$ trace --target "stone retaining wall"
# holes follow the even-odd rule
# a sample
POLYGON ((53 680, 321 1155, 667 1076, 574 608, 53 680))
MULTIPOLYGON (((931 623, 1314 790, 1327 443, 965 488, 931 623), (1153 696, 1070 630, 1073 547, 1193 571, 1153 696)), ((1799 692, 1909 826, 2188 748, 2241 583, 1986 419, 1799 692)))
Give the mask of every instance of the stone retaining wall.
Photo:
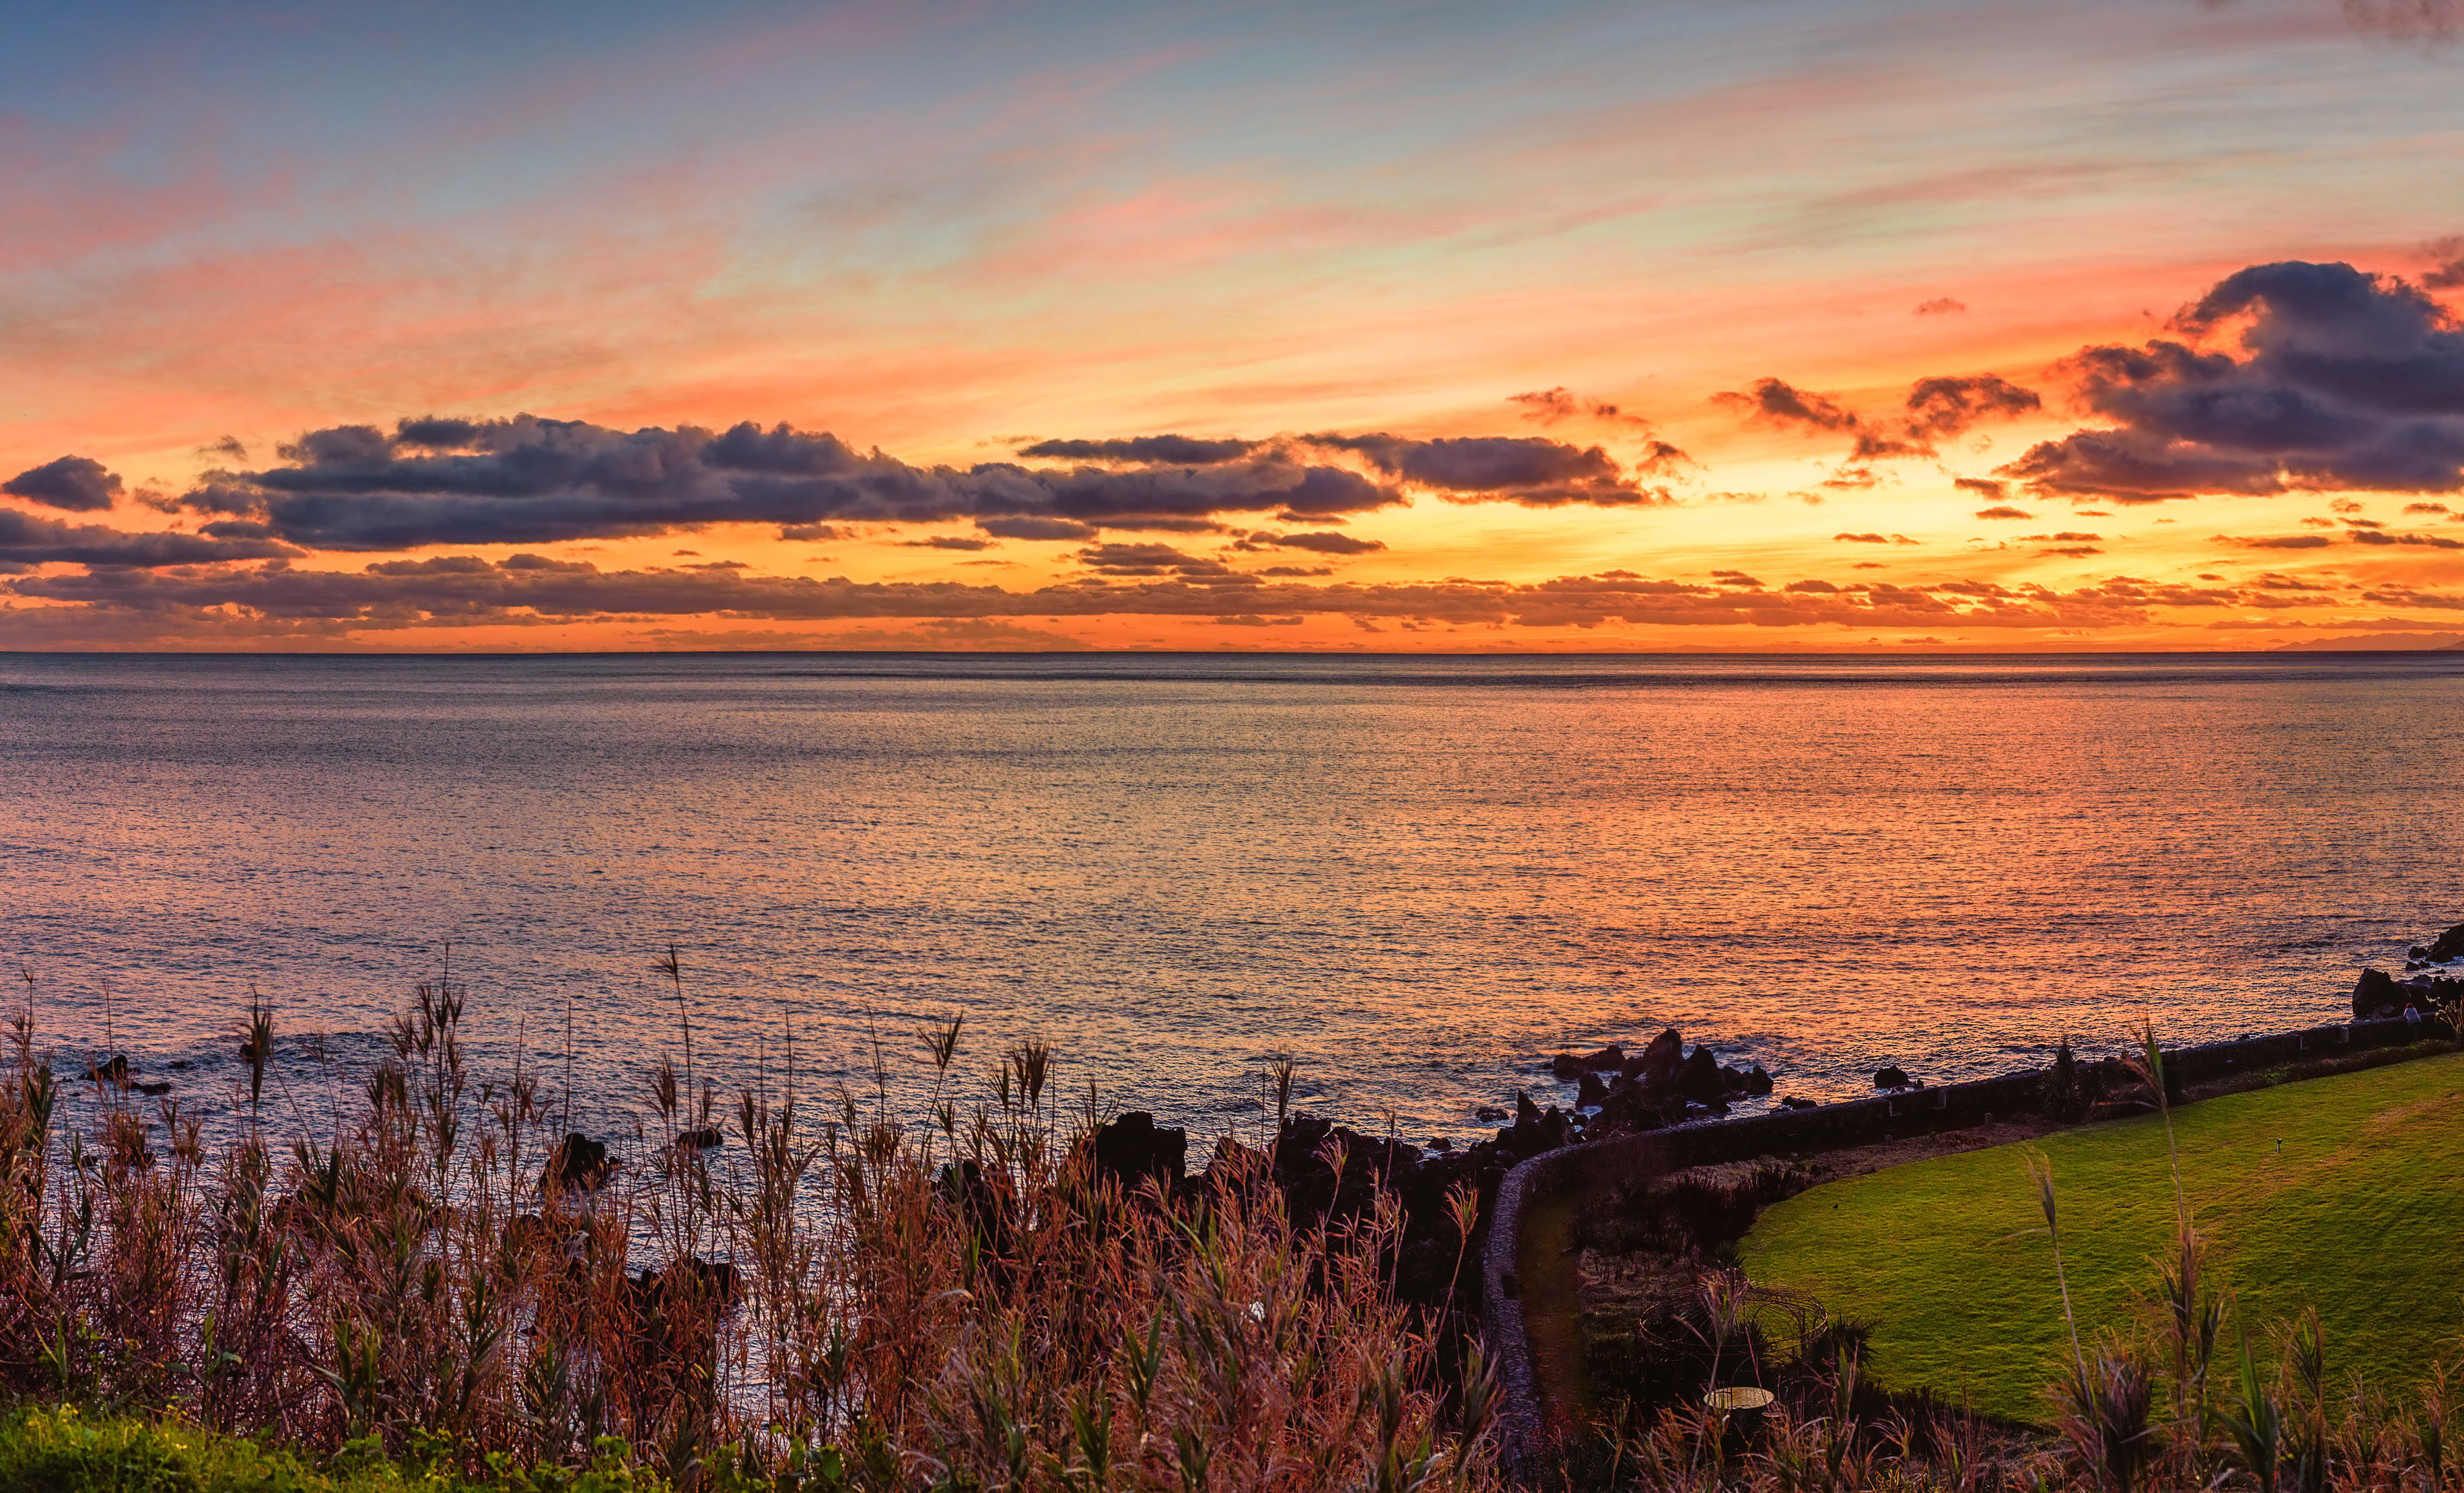
MULTIPOLYGON (((1990 1122, 1995 1117, 2038 1111, 2042 1068, 1791 1110, 1704 1121, 1568 1147, 1529 1158, 1509 1171, 1499 1189, 1484 1262, 1485 1337, 1500 1384, 1499 1428, 1509 1472, 1528 1481, 1545 1445, 1540 1400, 1520 1298, 1517 1266, 1523 1214, 1541 1201, 1646 1170, 1656 1172, 1771 1155, 1797 1155, 1990 1122)), ((2354 1021, 2164 1050, 2168 1082, 2196 1085, 2237 1073, 2343 1052, 2402 1045, 2428 1038, 2430 1029, 2395 1019, 2354 1021)), ((2110 1076, 2122 1072, 2120 1061, 2108 1058, 2096 1065, 2110 1076)))

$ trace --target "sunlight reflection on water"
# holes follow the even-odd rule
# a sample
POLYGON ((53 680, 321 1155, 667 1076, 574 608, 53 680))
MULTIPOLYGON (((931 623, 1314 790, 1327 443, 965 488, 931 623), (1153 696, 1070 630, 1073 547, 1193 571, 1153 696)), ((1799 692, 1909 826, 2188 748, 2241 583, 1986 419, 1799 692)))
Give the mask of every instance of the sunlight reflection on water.
MULTIPOLYGON (((2146 1013, 2183 1041, 2338 1016, 2353 972, 2459 918, 2452 778, 2464 655, 1933 659, 731 656, 491 659, 0 657, 0 869, 8 954, 25 960, 45 1038, 77 1054, 110 1040, 211 1109, 231 1080, 234 1025, 253 984, 292 1032, 325 1031, 347 1065, 373 1055, 386 1017, 451 940, 480 1046, 559 1049, 569 1003, 578 1078, 598 1105, 632 1104, 677 1018, 651 961, 680 945, 702 1069, 732 1088, 792 1033, 807 1082, 862 1081, 874 1034, 906 1075, 922 1021, 965 1011, 976 1060, 1031 1031, 1059 1050, 1058 1083, 1217 1131, 1253 1123, 1267 1055, 1295 1052, 1308 1103, 1367 1124, 1391 1110, 1406 1136, 1468 1131, 1473 1106, 1558 1088, 1533 1066, 1552 1052, 1679 1026, 1776 1074, 1782 1094, 1847 1095, 1885 1061, 1933 1079, 2017 1066, 2064 1030, 2107 1037, 2146 1013)), ((308 1108, 319 1081, 297 1060, 286 1079, 308 1108)))

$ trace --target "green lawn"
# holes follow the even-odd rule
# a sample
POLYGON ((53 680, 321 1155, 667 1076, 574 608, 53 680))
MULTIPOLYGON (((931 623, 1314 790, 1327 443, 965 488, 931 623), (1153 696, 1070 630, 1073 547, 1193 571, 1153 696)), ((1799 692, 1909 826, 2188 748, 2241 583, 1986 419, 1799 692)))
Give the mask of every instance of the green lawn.
MULTIPOLYGON (((2275 1087, 2184 1107, 2173 1118, 2194 1222, 2215 1245, 2216 1280, 2233 1291, 2253 1334, 2312 1304, 2324 1323, 2332 1372, 2358 1371, 2389 1387, 2409 1386, 2434 1357, 2454 1357, 2464 1318, 2464 1054, 2275 1087)), ((1875 1321, 1871 1373, 1892 1389, 1927 1386, 1986 1411, 2034 1420, 2068 1350, 2052 1255, 2020 1145, 1944 1156, 1823 1185, 1770 1209, 1739 1248, 1752 1281, 1813 1291, 1833 1313, 1875 1321)), ((2035 1144, 2055 1167, 2070 1284, 2083 1332, 2130 1320, 2134 1294, 2152 1280, 2148 1258, 2170 1241, 2173 1207, 2162 1123, 2154 1115, 2063 1131, 2035 1144)))

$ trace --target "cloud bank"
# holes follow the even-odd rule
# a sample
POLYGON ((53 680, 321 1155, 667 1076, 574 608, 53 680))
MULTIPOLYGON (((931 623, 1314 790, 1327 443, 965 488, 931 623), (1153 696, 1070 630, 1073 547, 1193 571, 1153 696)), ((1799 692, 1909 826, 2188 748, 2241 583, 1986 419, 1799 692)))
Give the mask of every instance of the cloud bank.
POLYGON ((111 509, 122 489, 121 479, 92 458, 68 455, 20 472, 0 485, 1 493, 57 509, 74 512, 96 512, 111 509))
POLYGON ((2044 494, 2139 503, 2217 494, 2275 494, 2290 491, 2351 489, 2418 494, 2464 492, 2464 335, 2439 302, 2405 280, 2362 272, 2344 263, 2285 262, 2249 267, 2226 278, 2172 320, 2180 339, 2085 348, 2067 362, 2079 403, 2107 424, 2037 445, 2001 472, 2044 494), (2209 345, 2232 331, 2229 347, 2209 345))
MULTIPOLYGON (((1631 506, 1667 501, 1665 491, 1641 487, 1604 450, 1534 436, 1413 439, 1383 433, 1331 433, 1261 441, 1165 436, 1033 442, 1021 454, 1080 461, 1067 469, 995 462, 965 468, 912 465, 877 450, 860 451, 831 434, 742 424, 720 433, 691 427, 629 429, 523 415, 498 420, 405 418, 391 430, 349 425, 312 431, 279 450, 284 466, 210 473, 179 505, 208 517, 205 533, 228 538, 272 539, 323 551, 386 551, 445 544, 539 543, 653 535, 722 523, 774 524, 785 538, 823 537, 832 523, 971 521, 996 538, 1082 539, 1102 529, 1208 531, 1225 515, 1272 511, 1291 520, 1331 520, 1404 502, 1418 490, 1455 502, 1507 501, 1532 506, 1631 506)), ((72 490, 57 462, 22 478, 54 493, 72 490)), ((1644 467, 1663 459, 1657 445, 1644 467)))

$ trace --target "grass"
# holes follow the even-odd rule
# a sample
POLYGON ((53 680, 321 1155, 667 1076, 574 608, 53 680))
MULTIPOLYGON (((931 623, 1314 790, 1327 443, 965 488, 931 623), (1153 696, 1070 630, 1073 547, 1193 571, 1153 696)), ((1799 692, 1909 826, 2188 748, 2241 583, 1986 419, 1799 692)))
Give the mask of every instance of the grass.
MULTIPOLYGON (((0 1493, 24 1489, 425 1488, 793 1490, 1053 1489, 1080 1493, 1485 1492, 1498 1484, 1484 1430, 1488 1380, 1458 1320, 1397 1297, 1403 1213, 1391 1190, 1363 1211, 1296 1223, 1263 1153, 1231 1147, 1194 1190, 1130 1189, 1093 1165, 1093 1109, 1066 1112, 1048 1093, 1050 1053, 1031 1043, 1002 1052, 972 1082, 956 1021, 917 1034, 932 1097, 919 1113, 896 1110, 885 1070, 870 1093, 799 1094, 790 1072, 759 1068, 724 1100, 689 1065, 653 1070, 654 1127, 603 1153, 566 1136, 535 1058, 482 1075, 464 1062, 459 988, 422 986, 351 1112, 313 1123, 260 1119, 262 1056, 233 1094, 248 1120, 228 1144, 212 1145, 173 1097, 144 1101, 106 1078, 91 1126, 63 1124, 58 1072, 23 1016, 0 1073, 0 1405, 21 1407, 0 1431, 0 1493), (115 1406, 139 1419, 79 1417, 75 1405, 115 1406), (670 1139, 684 1131, 723 1133, 719 1149, 670 1139)), ((277 1036, 256 1009, 248 1046, 261 1056, 277 1036)))
MULTIPOLYGON (((2030 1147, 1994 1148, 1918 1162, 1824 1185, 1770 1208, 1738 1249, 1754 1282, 1814 1292, 1831 1312, 1874 1323, 1869 1376, 1895 1388, 1927 1387, 1991 1414, 2042 1423, 2049 1416, 2044 1388, 2064 1373, 2071 1350, 2051 1248, 2023 1154, 2038 1149, 2051 1163, 2060 1201, 2063 1257, 2082 1332, 2131 1328, 2155 1258, 2171 1247, 2176 1209, 2162 1121, 2155 1115, 2062 1131, 2030 1147)), ((2233 1292, 2240 1323, 2287 1322, 2315 1307, 2335 1370, 2392 1390, 2410 1387, 2454 1349, 2464 1315, 2453 1253, 2464 1230, 2464 1055, 2435 1058, 2231 1095, 2175 1110, 2183 1187, 2215 1281, 2233 1292)))
MULTIPOLYGON (((319 1463, 292 1450, 184 1423, 54 1406, 23 1409, 0 1418, 0 1493, 664 1493, 673 1485, 653 1471, 634 1465, 613 1442, 586 1466, 515 1468, 502 1462, 470 1479, 444 1457, 410 1465, 388 1459, 365 1443, 319 1463)), ((750 1493, 754 1487, 774 1488, 772 1481, 755 1483, 722 1473, 703 1479, 705 1493, 750 1493)))

